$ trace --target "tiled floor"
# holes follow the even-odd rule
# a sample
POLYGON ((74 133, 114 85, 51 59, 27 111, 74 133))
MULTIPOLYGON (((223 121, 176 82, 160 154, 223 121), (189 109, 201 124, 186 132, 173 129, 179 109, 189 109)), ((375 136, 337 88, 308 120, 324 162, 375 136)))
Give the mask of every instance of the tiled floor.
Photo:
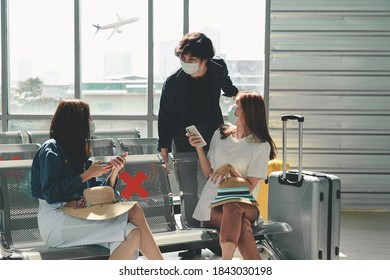
POLYGON ((342 211, 341 216, 340 250, 342 254, 339 259, 356 260, 390 260, 390 211, 342 211))
MULTIPOLYGON (((340 260, 390 260, 390 211, 342 211, 341 216, 340 245, 340 260)), ((194 258, 203 260, 220 259, 220 257, 216 256, 210 251, 206 249, 207 250, 202 250, 202 255, 194 258)), ((164 258, 173 260, 176 259, 180 259, 177 252, 173 252, 164 254, 164 258)), ((240 260, 240 255, 236 254, 235 258, 240 260)))

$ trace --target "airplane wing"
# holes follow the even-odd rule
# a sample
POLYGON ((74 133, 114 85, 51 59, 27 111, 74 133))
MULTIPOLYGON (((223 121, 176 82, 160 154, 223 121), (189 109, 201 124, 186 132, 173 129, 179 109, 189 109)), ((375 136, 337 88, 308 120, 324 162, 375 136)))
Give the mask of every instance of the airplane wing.
POLYGON ((115 33, 116 31, 117 33, 118 27, 114 27, 111 33, 107 39, 108 41, 115 33))

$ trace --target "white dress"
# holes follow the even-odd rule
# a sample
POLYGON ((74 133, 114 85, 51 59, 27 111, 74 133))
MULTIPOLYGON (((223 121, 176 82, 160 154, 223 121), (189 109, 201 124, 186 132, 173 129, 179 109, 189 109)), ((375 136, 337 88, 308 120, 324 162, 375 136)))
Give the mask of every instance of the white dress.
MULTIPOLYGON (((245 178, 250 177, 255 177, 264 179, 267 177, 268 163, 270 151, 270 146, 268 142, 256 142, 251 134, 243 139, 237 139, 231 136, 221 140, 219 129, 214 133, 207 156, 211 164, 211 167, 215 170, 224 164, 229 163, 245 178)), ((218 182, 214 184, 214 183, 208 180, 203 190, 192 217, 200 221, 209 221, 210 217, 211 209, 209 208, 210 204, 217 195, 218 182)), ((252 194, 257 191, 253 189, 252 194)))
MULTIPOLYGON (((136 228, 133 224, 128 223, 128 217, 127 212, 113 219, 97 221, 93 220, 88 220, 76 218, 63 213, 61 206, 65 203, 60 203, 48 204, 45 200, 39 199, 38 223, 41 236, 47 245, 53 247, 64 247, 94 244, 98 244, 110 249, 110 255, 132 230, 136 228)), ((138 253, 134 255, 134 259, 137 259, 138 253)))

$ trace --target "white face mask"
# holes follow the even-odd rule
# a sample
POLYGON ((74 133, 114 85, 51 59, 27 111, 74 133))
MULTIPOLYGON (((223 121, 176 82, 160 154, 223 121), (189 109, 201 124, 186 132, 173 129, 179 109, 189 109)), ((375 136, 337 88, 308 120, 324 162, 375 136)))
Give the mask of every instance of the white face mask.
POLYGON ((228 110, 227 116, 227 120, 232 124, 236 124, 236 123, 238 119, 238 118, 235 114, 236 108, 237 106, 238 105, 234 104, 230 106, 228 110))
POLYGON ((90 137, 92 137, 94 135, 95 131, 95 124, 93 120, 90 120, 89 123, 90 137))
POLYGON ((184 62, 180 59, 181 66, 184 72, 190 75, 196 73, 199 69, 199 63, 188 63, 184 62))

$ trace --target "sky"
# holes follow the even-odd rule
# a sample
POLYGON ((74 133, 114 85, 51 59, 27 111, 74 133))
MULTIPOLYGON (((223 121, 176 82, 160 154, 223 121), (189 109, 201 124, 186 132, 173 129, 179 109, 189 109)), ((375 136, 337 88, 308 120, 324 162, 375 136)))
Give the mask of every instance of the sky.
MULTIPOLYGON (((72 83, 74 76, 73 68, 74 60, 74 42, 73 1, 65 0, 13 0, 9 2, 10 18, 10 62, 11 80, 18 80, 22 73, 20 69, 30 72, 32 76, 41 76, 44 71, 47 76, 57 77, 59 83, 72 83)), ((82 80, 87 81, 103 79, 103 62, 104 52, 132 53, 132 74, 146 77, 147 71, 148 30, 147 23, 147 0, 81 0, 82 52, 82 80), (102 30, 95 34, 96 30, 93 24, 103 25, 117 20, 117 14, 124 18, 139 17, 140 21, 124 26, 122 34, 116 33, 111 39, 107 40, 111 30, 102 30)), ((190 31, 204 31, 214 41, 217 52, 225 55, 227 59, 262 59, 264 48, 263 36, 258 36, 264 29, 264 1, 253 0, 228 1, 224 0, 199 0, 190 2, 190 31)), ((173 56, 173 49, 168 53, 160 52, 160 42, 171 42, 172 49, 182 36, 182 0, 160 0, 155 2, 154 17, 154 43, 155 69, 158 70, 160 54, 173 56)))

